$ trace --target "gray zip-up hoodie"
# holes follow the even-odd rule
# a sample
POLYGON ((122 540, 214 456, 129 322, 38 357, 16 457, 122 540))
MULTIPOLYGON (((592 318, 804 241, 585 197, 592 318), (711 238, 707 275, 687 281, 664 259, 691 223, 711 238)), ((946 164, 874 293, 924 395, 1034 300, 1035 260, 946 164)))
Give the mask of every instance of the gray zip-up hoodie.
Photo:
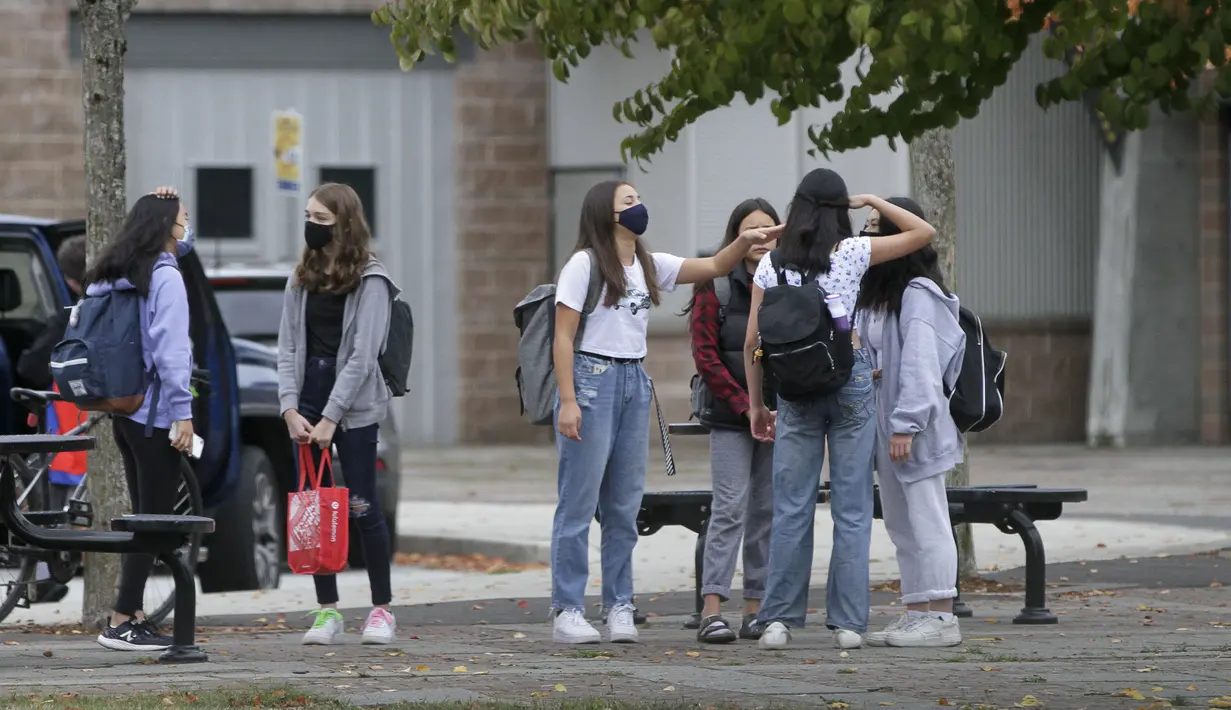
MULTIPOLYGON (((903 482, 910 483, 945 473, 962 461, 963 439, 951 417, 944 387, 953 388, 959 374, 965 347, 965 335, 958 322, 959 302, 955 295, 946 296, 931 279, 915 278, 909 283, 902 296, 900 314, 884 313, 880 349, 871 348, 874 368, 882 371, 876 390, 878 433, 876 464, 879 475, 895 475, 903 482), (889 437, 894 433, 914 434, 910 458, 898 464, 889 459, 889 437)), ((862 343, 869 344, 869 318, 862 316, 858 327, 862 343)))
MULTIPOLYGON (((381 422, 386 417, 390 393, 379 368, 378 359, 387 342, 392 301, 400 292, 380 261, 373 255, 366 266, 358 289, 347 296, 344 306, 342 338, 337 360, 337 378, 323 413, 324 417, 338 423, 342 430, 358 428, 381 422)), ((307 351, 306 312, 306 293, 293 277, 288 280, 278 338, 278 376, 281 413, 298 408, 303 384, 307 351)))

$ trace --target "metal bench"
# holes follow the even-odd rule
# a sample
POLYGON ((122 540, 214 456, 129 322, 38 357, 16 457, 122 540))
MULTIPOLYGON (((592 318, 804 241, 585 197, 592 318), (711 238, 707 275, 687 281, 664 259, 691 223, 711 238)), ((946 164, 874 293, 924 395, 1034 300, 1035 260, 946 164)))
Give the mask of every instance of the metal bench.
POLYGON ((158 660, 162 663, 192 663, 208 661, 208 656, 195 643, 195 579, 176 553, 193 534, 206 534, 214 531, 214 520, 205 517, 166 515, 126 515, 112 520, 108 531, 41 528, 23 514, 16 498, 17 483, 15 468, 8 463, 9 457, 91 450, 95 447, 93 438, 81 436, 24 435, 20 436, 0 436, 0 534, 11 535, 27 545, 48 550, 94 553, 142 553, 154 555, 171 569, 175 585, 175 605, 172 646, 162 653, 158 660))
MULTIPOLYGON (((1026 559, 1025 606, 1013 620, 1014 624, 1055 624, 1059 619, 1046 607, 1046 564, 1043 540, 1033 522, 1060 518, 1065 503, 1085 502, 1088 493, 1083 489, 1041 489, 1029 484, 1003 486, 969 486, 948 488, 948 495, 951 524, 992 524, 1004 533, 1019 535, 1025 547, 1026 559)), ((672 491, 645 493, 638 519, 639 535, 652 535, 665 526, 679 525, 697 534, 695 553, 695 612, 685 628, 698 628, 703 600, 701 593, 706 535, 712 500, 712 491, 672 491)), ((683 435, 708 435, 708 429, 699 423, 671 424, 668 432, 683 435)), ((959 595, 954 604, 955 614, 969 618, 974 613, 960 600, 960 579, 959 595)), ((829 483, 820 484, 817 497, 818 506, 829 502, 829 483)), ((878 488, 874 487, 874 518, 883 518, 878 488)))

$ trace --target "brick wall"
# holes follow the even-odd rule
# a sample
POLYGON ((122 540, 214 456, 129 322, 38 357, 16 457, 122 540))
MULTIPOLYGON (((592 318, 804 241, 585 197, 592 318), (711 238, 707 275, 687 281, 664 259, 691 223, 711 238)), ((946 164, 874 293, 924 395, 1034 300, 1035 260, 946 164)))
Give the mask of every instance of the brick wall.
POLYGON ((1201 308, 1199 316, 1200 358, 1199 418, 1200 442, 1209 445, 1227 444, 1230 439, 1228 432, 1231 427, 1231 406, 1229 402, 1228 345, 1228 223, 1227 142, 1226 129, 1216 113, 1201 120, 1199 129, 1200 175, 1198 254, 1198 272, 1201 308))
POLYGON ((67 0, 47 0, 40 2, 0 4, 0 212, 57 218, 80 215, 84 212, 84 166, 82 128, 82 97, 79 67, 72 66, 67 53, 67 0))
POLYGON ((548 441, 548 428, 532 433, 518 415, 518 399, 513 377, 516 367, 517 332, 512 323, 512 304, 536 285, 550 279, 547 271, 550 225, 546 69, 535 47, 519 44, 480 54, 475 61, 458 67, 455 87, 456 175, 458 279, 459 436, 464 443, 519 443, 534 435, 548 441))

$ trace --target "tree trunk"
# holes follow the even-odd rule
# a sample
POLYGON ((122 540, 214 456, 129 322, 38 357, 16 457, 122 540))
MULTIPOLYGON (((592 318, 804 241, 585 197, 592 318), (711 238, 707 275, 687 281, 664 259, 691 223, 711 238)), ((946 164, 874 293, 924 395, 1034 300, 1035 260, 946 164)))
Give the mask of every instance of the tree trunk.
MULTIPOLYGON (((92 265, 108 239, 122 224, 126 210, 126 183, 123 63, 126 50, 125 22, 137 0, 78 0, 82 35, 85 170, 87 197, 87 262, 92 265)), ((109 421, 105 421, 93 430, 97 448, 90 453, 88 487, 94 513, 94 528, 108 529, 110 519, 128 512, 129 500, 121 459, 113 438, 109 421)), ((113 609, 119 570, 119 557, 115 555, 91 554, 86 556, 82 624, 88 627, 99 625, 113 609)))
MULTIPOLYGON (((940 266, 948 286, 956 292, 956 239, 957 229, 956 206, 956 180, 951 129, 940 128, 923 133, 909 144, 912 192, 914 197, 937 232, 934 245, 939 254, 940 266)), ((962 525, 957 528, 959 575, 964 579, 979 576, 970 525, 962 525)), ((946 485, 969 485, 968 449, 964 449, 963 462, 946 474, 946 485)))

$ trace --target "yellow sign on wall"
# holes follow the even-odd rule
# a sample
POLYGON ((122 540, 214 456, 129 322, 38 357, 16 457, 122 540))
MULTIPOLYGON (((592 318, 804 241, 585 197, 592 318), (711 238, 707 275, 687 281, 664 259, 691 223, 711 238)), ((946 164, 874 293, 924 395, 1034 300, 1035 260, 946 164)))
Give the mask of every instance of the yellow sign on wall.
POLYGON ((283 192, 298 193, 301 189, 303 152, 302 146, 303 130, 303 117, 294 111, 277 111, 273 113, 274 143, 274 160, 275 174, 278 190, 283 192))

